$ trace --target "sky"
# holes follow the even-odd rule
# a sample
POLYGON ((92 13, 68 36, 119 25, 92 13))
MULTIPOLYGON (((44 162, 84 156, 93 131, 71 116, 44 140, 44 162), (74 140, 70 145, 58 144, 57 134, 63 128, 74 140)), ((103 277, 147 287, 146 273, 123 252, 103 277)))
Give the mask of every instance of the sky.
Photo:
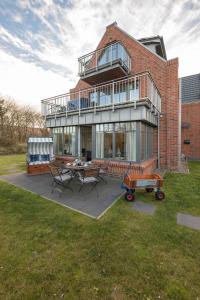
POLYGON ((121 28, 137 39, 154 35, 162 35, 164 39, 168 59, 179 56, 179 77, 200 73, 200 0, 78 0, 0 0, 0 95, 5 95, 14 98, 18 103, 30 105, 39 110, 41 99, 68 92, 70 88, 73 88, 78 80, 78 57, 94 50, 105 32, 106 26, 116 21, 121 28))

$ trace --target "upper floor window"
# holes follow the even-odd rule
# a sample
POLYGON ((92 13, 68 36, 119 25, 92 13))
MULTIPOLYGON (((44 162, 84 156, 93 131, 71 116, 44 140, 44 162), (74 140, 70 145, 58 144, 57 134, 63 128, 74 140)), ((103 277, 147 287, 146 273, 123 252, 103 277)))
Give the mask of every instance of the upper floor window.
POLYGON ((98 59, 98 66, 102 66, 108 63, 111 63, 117 61, 115 60, 120 60, 122 64, 126 66, 128 69, 129 65, 129 58, 128 54, 123 45, 118 42, 116 43, 114 43, 108 46, 103 49, 101 54, 98 59))

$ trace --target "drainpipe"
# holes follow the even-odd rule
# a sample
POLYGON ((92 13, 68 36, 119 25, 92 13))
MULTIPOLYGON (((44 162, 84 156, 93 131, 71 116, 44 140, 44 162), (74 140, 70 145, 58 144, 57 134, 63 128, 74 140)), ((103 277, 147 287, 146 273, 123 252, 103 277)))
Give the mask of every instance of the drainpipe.
POLYGON ((181 126, 182 116, 182 112, 181 97, 182 99, 181 90, 181 86, 182 82, 180 78, 179 80, 179 130, 178 145, 178 167, 180 170, 181 162, 181 155, 182 151, 181 146, 182 148, 181 139, 181 126))
POLYGON ((158 150, 157 148, 158 158, 158 164, 157 162, 158 166, 158 169, 160 169, 160 113, 158 110, 158 129, 157 142, 157 146, 158 150))

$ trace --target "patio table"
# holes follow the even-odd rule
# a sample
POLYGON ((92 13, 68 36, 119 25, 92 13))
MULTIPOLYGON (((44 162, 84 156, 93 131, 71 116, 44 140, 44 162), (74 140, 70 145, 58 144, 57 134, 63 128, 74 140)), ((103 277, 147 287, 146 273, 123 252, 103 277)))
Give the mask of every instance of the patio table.
POLYGON ((95 164, 90 164, 86 166, 84 165, 79 166, 77 165, 74 166, 73 164, 66 164, 63 166, 63 170, 64 169, 71 171, 74 175, 74 177, 76 177, 76 173, 80 171, 89 170, 87 169, 93 168, 91 169, 97 168, 99 168, 94 165, 95 164))

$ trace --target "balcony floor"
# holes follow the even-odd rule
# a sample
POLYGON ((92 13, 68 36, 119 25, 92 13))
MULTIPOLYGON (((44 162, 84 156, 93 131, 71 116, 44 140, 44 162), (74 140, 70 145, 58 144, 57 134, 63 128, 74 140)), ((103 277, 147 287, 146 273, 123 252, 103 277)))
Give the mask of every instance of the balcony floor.
POLYGON ((94 85, 109 81, 117 79, 128 75, 128 72, 125 66, 124 67, 118 59, 117 61, 112 63, 112 66, 109 62, 109 64, 105 64, 101 66, 98 66, 98 68, 92 68, 85 72, 85 74, 81 75, 80 74, 80 78, 86 82, 91 85, 94 85))

